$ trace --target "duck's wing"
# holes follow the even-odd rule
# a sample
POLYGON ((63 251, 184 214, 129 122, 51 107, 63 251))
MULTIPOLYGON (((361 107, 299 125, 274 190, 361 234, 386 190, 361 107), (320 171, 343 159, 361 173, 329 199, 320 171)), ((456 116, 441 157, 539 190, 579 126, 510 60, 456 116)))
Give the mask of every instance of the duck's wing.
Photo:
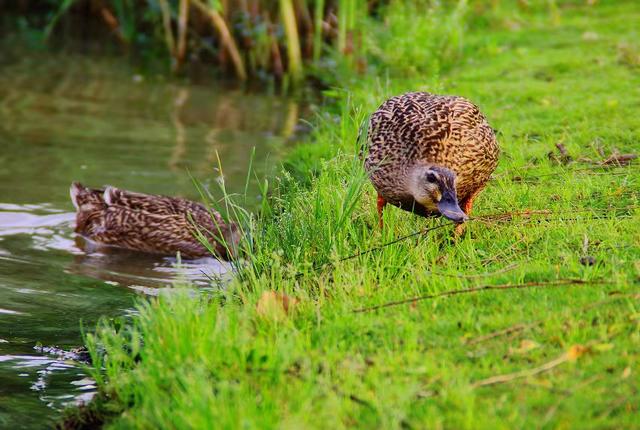
POLYGON ((204 205, 184 199, 131 192, 108 186, 103 189, 91 189, 74 182, 71 188, 72 200, 78 209, 76 223, 76 231, 91 240, 98 243, 152 253, 167 255, 174 255, 179 251, 184 257, 191 258, 209 255, 207 248, 200 243, 196 236, 203 236, 211 245, 216 254, 223 258, 229 258, 228 248, 236 249, 239 241, 238 226, 233 223, 226 224, 218 212, 207 209, 204 205))
POLYGON ((446 104, 450 113, 451 131, 448 139, 444 143, 446 149, 442 152, 447 155, 443 160, 458 174, 456 186, 459 199, 463 199, 483 188, 486 184, 497 165, 499 156, 499 149, 495 134, 484 115, 474 103, 462 97, 446 97, 446 104))
POLYGON ((368 136, 369 153, 367 164, 370 169, 386 164, 397 165, 408 165, 419 159, 428 159, 442 150, 442 143, 451 134, 450 111, 449 106, 441 101, 443 97, 421 92, 414 92, 391 98, 382 104, 371 116, 369 123, 368 136))
POLYGON ((107 205, 112 206, 116 206, 128 209, 134 211, 142 211, 154 214, 172 214, 179 213, 175 210, 175 206, 171 204, 171 198, 158 195, 151 195, 124 190, 111 186, 106 186, 104 192, 104 199, 107 205))
POLYGON ((104 190, 104 200, 107 205, 128 208, 132 210, 142 211, 154 214, 166 214, 205 213, 209 212, 205 205, 182 198, 159 195, 153 195, 134 192, 124 190, 111 186, 107 186, 104 190))
POLYGON ((226 224, 220 213, 200 203, 177 197, 171 197, 159 195, 151 195, 127 191, 109 186, 104 189, 104 199, 107 205, 127 208, 134 211, 142 211, 150 214, 161 215, 180 215, 185 217, 199 226, 208 229, 217 231, 219 227, 223 229, 226 224))
POLYGON ((100 220, 92 225, 87 237, 98 243, 151 253, 165 255, 176 255, 179 251, 184 258, 198 258, 210 255, 209 249, 197 239, 198 232, 208 241, 213 252, 219 257, 227 259, 233 254, 238 245, 239 237, 236 224, 215 226, 210 222, 206 225, 195 223, 184 214, 156 214, 143 211, 138 211, 119 206, 108 206, 100 220))
POLYGON ((208 254, 207 250, 194 236, 193 226, 183 215, 163 214, 154 214, 120 206, 108 206, 100 218, 89 222, 85 231, 85 236, 97 243, 150 253, 166 255, 175 255, 178 251, 186 258, 202 257, 208 254))

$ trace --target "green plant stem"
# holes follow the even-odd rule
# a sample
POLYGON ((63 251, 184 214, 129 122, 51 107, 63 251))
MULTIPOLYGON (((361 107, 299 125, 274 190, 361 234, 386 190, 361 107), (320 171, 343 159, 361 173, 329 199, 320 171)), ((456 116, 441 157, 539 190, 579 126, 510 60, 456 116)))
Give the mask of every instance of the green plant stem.
POLYGON ((288 69, 289 75, 293 78, 294 82, 300 81, 303 76, 303 69, 301 52, 296 19, 294 8, 292 0, 279 0, 282 21, 285 30, 288 59, 288 69))

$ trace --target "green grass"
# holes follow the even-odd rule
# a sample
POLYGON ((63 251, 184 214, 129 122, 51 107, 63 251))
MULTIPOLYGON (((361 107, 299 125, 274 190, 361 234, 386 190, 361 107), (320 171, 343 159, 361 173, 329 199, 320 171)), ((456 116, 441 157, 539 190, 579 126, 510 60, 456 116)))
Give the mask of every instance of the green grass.
MULTIPOLYGON (((627 52, 637 39, 640 3, 611 1, 588 6, 581 2, 549 8, 491 10, 465 19, 469 26, 461 52, 438 61, 452 66, 438 78, 387 66, 379 59, 378 72, 341 83, 346 90, 335 90, 336 104, 319 117, 311 141, 292 152, 289 171, 275 181, 271 198, 251 223, 254 248, 237 281, 217 292, 195 295, 186 287, 138 305, 139 315, 128 325, 103 324, 88 340, 95 358, 95 376, 114 417, 110 425, 120 428, 638 428, 640 397, 637 383, 640 372, 640 174, 637 165, 602 170, 580 160, 565 166, 553 163, 547 156, 560 141, 574 158, 603 159, 598 151, 638 152, 640 145, 640 77, 627 52), (355 154, 358 127, 367 114, 390 95, 412 89, 467 96, 480 106, 497 130, 503 153, 494 179, 478 199, 474 215, 543 210, 549 214, 516 217, 506 222, 469 221, 465 236, 455 241, 449 225, 343 261, 339 259, 388 243, 398 237, 441 224, 443 220, 425 220, 393 208, 385 212, 385 231, 377 229, 374 193, 355 154), (363 312, 355 310, 420 296, 487 285, 515 285, 575 278, 585 283, 513 289, 494 289, 444 296, 363 312), (265 291, 276 290, 299 300, 286 311, 265 299, 265 291), (485 386, 490 377, 513 374, 504 381, 485 386), (595 265, 580 264, 585 255, 595 258, 595 265)), ((401 9, 386 20, 407 20, 401 9)), ((417 52, 414 45, 404 42, 397 49, 417 52)))

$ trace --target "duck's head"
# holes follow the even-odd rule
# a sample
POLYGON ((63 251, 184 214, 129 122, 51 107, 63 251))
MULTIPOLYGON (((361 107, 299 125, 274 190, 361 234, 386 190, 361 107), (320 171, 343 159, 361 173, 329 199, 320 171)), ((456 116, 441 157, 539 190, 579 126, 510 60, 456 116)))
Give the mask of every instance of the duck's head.
POLYGON ((467 221, 468 217, 462 210, 459 205, 456 192, 456 174, 451 169, 436 165, 422 165, 414 167, 410 176, 409 187, 415 201, 423 206, 430 211, 439 213, 443 216, 457 223, 461 223, 467 221))

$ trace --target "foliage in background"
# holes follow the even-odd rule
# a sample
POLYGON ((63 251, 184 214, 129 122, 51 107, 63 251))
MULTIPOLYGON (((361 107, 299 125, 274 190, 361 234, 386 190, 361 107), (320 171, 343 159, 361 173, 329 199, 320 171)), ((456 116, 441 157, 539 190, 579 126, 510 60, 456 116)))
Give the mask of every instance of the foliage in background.
POLYGON ((297 82, 311 73, 330 83, 366 73, 389 74, 401 76, 436 75, 461 60, 464 49, 464 33, 470 22, 475 26, 521 26, 532 12, 542 10, 554 16, 558 7, 554 0, 515 1, 451 0, 279 0, 48 0, 42 1, 24 0, 20 2, 0 3, 4 26, 41 33, 43 39, 60 43, 111 40, 122 50, 146 58, 165 58, 175 73, 192 63, 212 63, 241 80, 252 78, 274 79, 285 82, 297 82))
POLYGON ((150 51, 171 60, 171 69, 178 72, 189 62, 198 61, 211 62, 233 73, 241 81, 253 76, 270 75, 278 79, 298 81, 305 76, 305 68, 317 65, 323 57, 328 55, 348 65, 357 61, 361 54, 358 44, 361 43, 362 19, 367 16, 370 6, 366 0, 280 0, 276 1, 248 0, 238 1, 218 0, 49 0, 42 2, 26 0, 18 4, 0 5, 6 11, 5 25, 16 16, 21 17, 22 26, 40 28, 45 38, 82 38, 95 31, 94 37, 109 35, 126 51, 150 51))

